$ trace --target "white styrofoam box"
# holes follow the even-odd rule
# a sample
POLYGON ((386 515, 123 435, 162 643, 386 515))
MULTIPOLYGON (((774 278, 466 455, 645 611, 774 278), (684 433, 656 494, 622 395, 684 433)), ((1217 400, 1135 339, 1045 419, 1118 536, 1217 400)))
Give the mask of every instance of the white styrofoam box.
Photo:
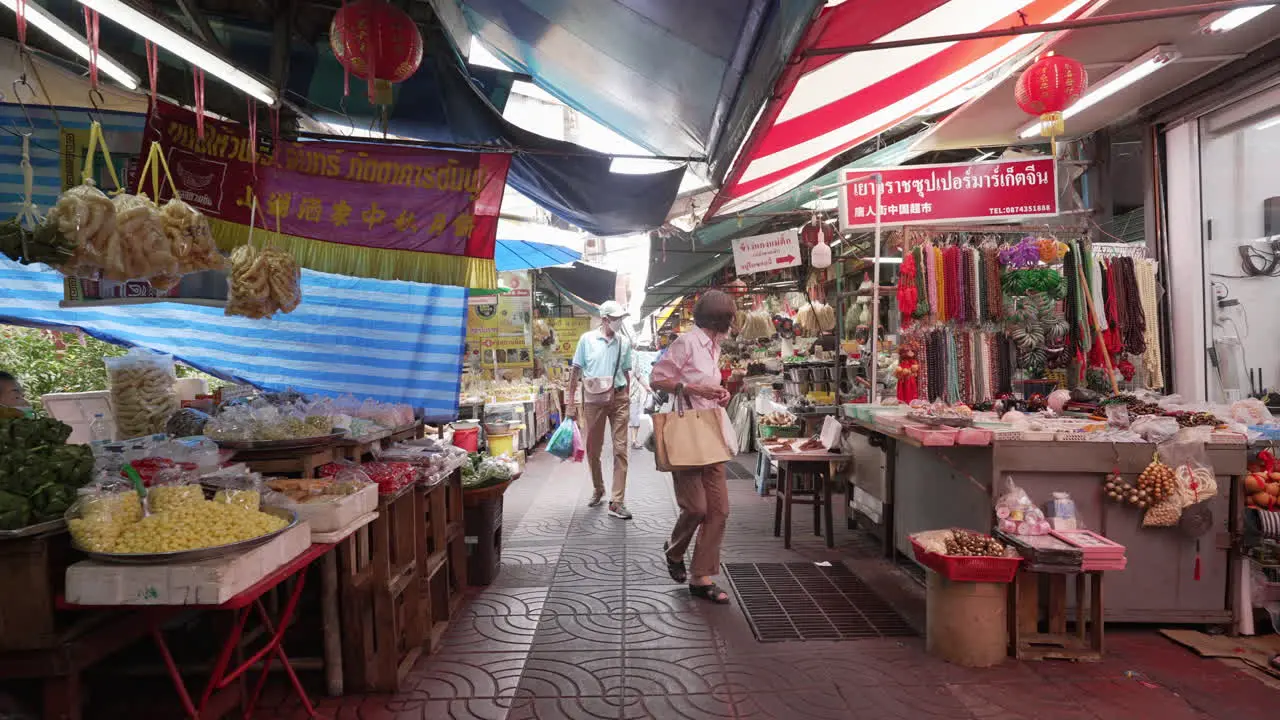
POLYGON ((142 566, 121 565, 89 560, 78 562, 67 568, 65 597, 69 603, 90 606, 135 605, 216 605, 224 603, 255 584, 308 549, 311 544, 311 532, 307 522, 300 523, 266 544, 242 554, 185 564, 142 566))
POLYGON ((91 438, 90 425, 95 414, 102 413, 106 421, 111 437, 115 438, 115 421, 109 391, 92 391, 75 393, 52 393, 41 396, 41 401, 47 413, 52 417, 72 427, 72 434, 67 442, 78 444, 88 444, 91 438))
POLYGON ((297 503, 288 502, 281 505, 297 513, 299 519, 307 521, 313 534, 333 532, 346 527, 358 518, 376 510, 378 502, 378 487, 372 483, 357 492, 332 502, 297 503))
POLYGON ((345 539, 356 532, 360 528, 371 523, 378 517, 379 513, 375 512, 371 512, 357 518, 352 522, 346 526, 335 531, 322 533, 312 532, 312 542, 322 544, 335 544, 345 539))
POLYGON ((197 395, 204 395, 208 394, 208 386, 206 381, 201 378, 180 378, 175 381, 174 388, 178 395, 180 401, 190 401, 195 399, 197 395))

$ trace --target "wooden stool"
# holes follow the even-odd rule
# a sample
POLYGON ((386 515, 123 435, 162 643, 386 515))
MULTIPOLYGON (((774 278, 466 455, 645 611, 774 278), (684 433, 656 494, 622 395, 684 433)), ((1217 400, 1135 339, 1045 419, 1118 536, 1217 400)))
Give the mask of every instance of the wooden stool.
POLYGON ((832 520, 832 508, 831 463, 827 461, 797 461, 779 460, 775 512, 774 536, 782 535, 785 549, 791 546, 792 505, 797 504, 813 506, 814 535, 822 536, 825 525, 825 541, 828 548, 834 547, 834 530, 832 520), (813 479, 812 497, 796 497, 795 480, 797 475, 807 475, 813 479))
POLYGON ((1020 660, 1062 659, 1082 661, 1101 659, 1104 649, 1103 573, 1099 571, 1073 573, 1075 581, 1075 633, 1067 632, 1067 573, 1020 570, 1008 591, 1009 654, 1020 660), (1047 587, 1046 632, 1039 632, 1041 611, 1039 596, 1042 577, 1047 587), (1089 586, 1086 600, 1086 578, 1089 586))

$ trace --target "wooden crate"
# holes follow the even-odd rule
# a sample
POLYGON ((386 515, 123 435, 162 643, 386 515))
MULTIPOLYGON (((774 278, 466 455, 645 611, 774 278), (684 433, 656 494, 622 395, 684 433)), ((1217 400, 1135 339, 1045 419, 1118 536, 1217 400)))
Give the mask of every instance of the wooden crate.
POLYGON ((421 564, 417 544, 419 505, 415 486, 408 486, 397 494, 380 498, 377 519, 342 542, 340 549, 340 590, 345 684, 358 691, 396 692, 421 653, 423 644, 421 564))
POLYGON ((61 630, 55 607, 55 598, 64 585, 65 573, 72 559, 69 534, 63 530, 44 535, 0 540, 0 577, 4 578, 9 591, 0 593, 0 651, 19 650, 34 650, 53 647, 60 642, 61 630))
POLYGON ((234 455, 234 462, 244 462, 251 471, 271 476, 291 476, 309 479, 316 478, 316 469, 335 460, 339 455, 335 446, 294 450, 241 450, 234 455))
POLYGON ((464 602, 466 586, 466 550, 461 521, 462 515, 461 470, 456 470, 441 482, 428 486, 419 486, 420 506, 419 545, 423 554, 422 590, 424 601, 421 609, 425 644, 428 654, 437 651, 451 619, 464 602))

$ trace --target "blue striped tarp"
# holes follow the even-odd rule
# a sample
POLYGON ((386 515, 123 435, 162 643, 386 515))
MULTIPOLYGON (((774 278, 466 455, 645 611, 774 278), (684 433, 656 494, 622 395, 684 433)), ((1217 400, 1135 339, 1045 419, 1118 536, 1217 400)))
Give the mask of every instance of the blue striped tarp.
POLYGON ((79 328, 97 338, 123 345, 144 347, 169 354, 206 372, 271 390, 293 389, 306 393, 336 396, 348 393, 381 401, 406 403, 423 410, 429 421, 452 420, 457 413, 465 335, 467 292, 465 288, 348 277, 302 270, 302 302, 294 312, 265 321, 225 316, 220 308, 171 303, 62 309, 63 277, 43 264, 25 267, 0 256, 0 322, 24 325, 79 328))
MULTIPOLYGON (((17 214, 21 206, 23 184, 20 167, 23 134, 31 134, 30 152, 34 178, 33 200, 42 214, 47 213, 56 201, 62 189, 64 138, 59 131, 59 122, 63 132, 79 134, 81 138, 76 159, 77 164, 83 163, 84 143, 93 118, 87 110, 74 108, 58 108, 56 114, 47 107, 28 105, 25 114, 20 104, 0 103, 0 217, 7 218, 17 214)), ((141 147, 145 115, 135 113, 103 112, 100 116, 105 137, 122 181, 127 160, 136 157, 141 147)), ((104 174, 100 159, 95 169, 99 175, 104 174)), ((104 187, 111 190, 109 182, 104 187)))

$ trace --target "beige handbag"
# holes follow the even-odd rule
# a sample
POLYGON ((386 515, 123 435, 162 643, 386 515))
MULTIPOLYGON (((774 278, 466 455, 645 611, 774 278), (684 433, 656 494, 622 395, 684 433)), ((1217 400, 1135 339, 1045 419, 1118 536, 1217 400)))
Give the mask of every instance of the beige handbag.
POLYGON ((655 460, 658 471, 669 472, 723 463, 732 458, 725 442, 721 421, 721 411, 717 409, 695 410, 687 407, 687 401, 677 398, 675 412, 653 414, 655 460))
POLYGON ((618 355, 613 373, 606 377, 588 377, 583 379, 583 400, 586 405, 606 405, 614 399, 617 372, 620 367, 623 340, 619 337, 618 355))

